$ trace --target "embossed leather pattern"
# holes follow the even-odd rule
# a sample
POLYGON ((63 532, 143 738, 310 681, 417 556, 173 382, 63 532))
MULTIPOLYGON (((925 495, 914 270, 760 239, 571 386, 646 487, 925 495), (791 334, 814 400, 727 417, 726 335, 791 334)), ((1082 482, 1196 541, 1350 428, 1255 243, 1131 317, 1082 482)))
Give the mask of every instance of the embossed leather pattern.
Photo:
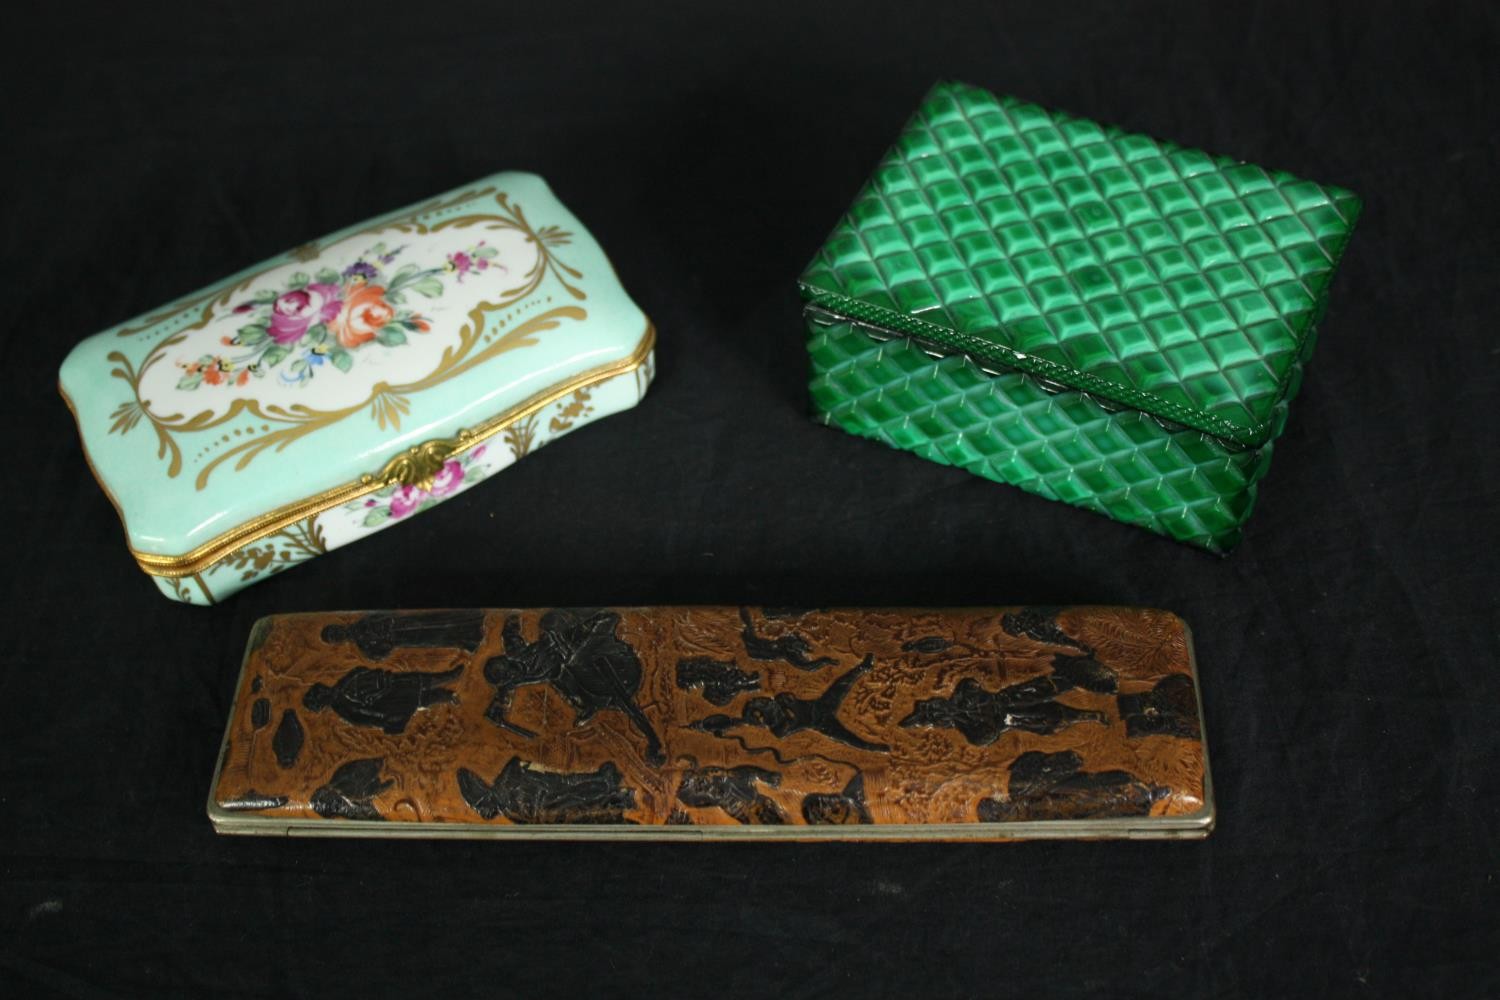
POLYGON ((1314 343, 1329 284, 1361 207, 1349 191, 1133 134, 959 84, 940 84, 931 92, 800 279, 803 294, 816 314, 851 324, 822 328, 810 322, 814 406, 824 422, 1222 553, 1237 541, 1314 343), (973 363, 942 363, 886 339, 908 337, 938 355, 968 355, 973 363))
POLYGON ((394 835, 1013 839, 1034 836, 1203 836, 1213 819, 1189 638, 1180 619, 1163 611, 1112 608, 915 610, 812 610, 720 607, 456 611, 275 616, 254 629, 209 809, 222 832, 394 835))

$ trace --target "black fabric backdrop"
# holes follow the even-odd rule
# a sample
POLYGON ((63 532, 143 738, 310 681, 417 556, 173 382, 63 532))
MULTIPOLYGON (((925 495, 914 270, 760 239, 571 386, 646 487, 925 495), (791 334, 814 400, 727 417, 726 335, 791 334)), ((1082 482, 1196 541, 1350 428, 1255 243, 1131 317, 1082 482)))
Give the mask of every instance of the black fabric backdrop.
POLYGON ((8 519, 0 714, 0 979, 67 994, 396 992, 970 995, 1496 994, 1497 974, 1497 492, 1497 11, 1375 3, 838 5, 585 9, 570 4, 209 4, 11 11, 6 30, 0 370, 8 519), (745 601, 784 604, 1119 602, 1174 608, 1196 628, 1220 812, 1220 829, 1204 844, 1068 843, 1003 846, 620 846, 219 839, 203 815, 207 785, 248 625, 267 612, 342 608, 745 601), (949 76, 1360 191, 1368 205, 1336 285, 1320 344, 1244 544, 1226 560, 811 424, 794 279, 931 81, 949 76), (659 381, 641 407, 562 441, 415 522, 261 584, 210 611, 167 603, 131 564, 113 510, 87 473, 54 373, 74 341, 322 233, 507 167, 540 171, 597 236, 660 331, 659 381))

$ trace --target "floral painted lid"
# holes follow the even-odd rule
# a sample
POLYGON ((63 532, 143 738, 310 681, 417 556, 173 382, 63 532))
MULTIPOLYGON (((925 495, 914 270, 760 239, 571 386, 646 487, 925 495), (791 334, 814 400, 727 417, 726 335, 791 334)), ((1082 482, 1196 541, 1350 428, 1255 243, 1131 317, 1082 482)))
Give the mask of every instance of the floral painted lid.
MULTIPOLYGON (((264 558, 276 566, 289 560, 263 540, 285 534, 314 553, 352 539, 325 512, 349 509, 351 525, 378 529, 495 470, 498 444, 515 460, 551 435, 636 402, 649 379, 653 331, 641 310, 626 295, 601 249, 538 176, 507 172, 314 241, 79 344, 61 366, 61 389, 77 419, 88 462, 121 514, 132 551, 146 572, 177 581, 264 558), (622 375, 634 392, 600 390, 622 375)), ((212 599, 228 588, 204 585, 201 595, 212 599)))

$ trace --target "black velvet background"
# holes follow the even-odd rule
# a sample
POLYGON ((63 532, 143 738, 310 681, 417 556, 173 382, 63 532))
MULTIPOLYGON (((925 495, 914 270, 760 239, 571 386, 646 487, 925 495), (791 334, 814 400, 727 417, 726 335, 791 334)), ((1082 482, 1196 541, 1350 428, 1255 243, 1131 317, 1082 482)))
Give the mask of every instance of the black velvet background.
POLYGON ((1497 17, 1494 7, 1372 3, 1053 3, 1032 4, 647 6, 599 11, 561 3, 51 5, 6 15, 0 349, 7 531, 0 672, 0 980, 71 995, 312 994, 343 987, 414 995, 607 993, 961 995, 1492 995, 1500 991, 1496 811, 1500 353, 1497 306, 1497 17), (1204 844, 1063 843, 1010 846, 616 846, 219 839, 202 808, 247 627, 266 612, 338 608, 741 601, 786 604, 1117 602, 1171 607, 1196 628, 1221 821, 1204 844), (945 75, 1360 191, 1368 205, 1337 282, 1317 353, 1243 545, 1226 560, 814 425, 805 418, 804 359, 794 279, 929 84, 945 75), (74 341, 324 232, 508 167, 540 171, 601 241, 661 334, 659 382, 640 408, 571 437, 415 522, 307 565, 209 610, 169 604, 131 564, 114 513, 87 473, 54 373, 74 341))

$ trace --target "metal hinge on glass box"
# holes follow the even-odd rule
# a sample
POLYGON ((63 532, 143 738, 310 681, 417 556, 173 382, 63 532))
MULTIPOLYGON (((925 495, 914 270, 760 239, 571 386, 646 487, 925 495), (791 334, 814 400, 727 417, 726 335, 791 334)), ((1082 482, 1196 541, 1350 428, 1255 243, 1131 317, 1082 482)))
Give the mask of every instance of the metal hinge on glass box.
POLYGON ((1348 191, 1134 134, 958 83, 935 86, 802 275, 814 409, 824 423, 1223 553, 1237 542, 1311 351, 1331 280, 1360 210, 1359 199, 1348 191))
POLYGON ((311 242, 145 316, 85 340, 64 360, 59 389, 76 417, 88 463, 122 519, 133 556, 167 596, 189 603, 212 603, 259 579, 404 520, 478 483, 561 435, 638 403, 653 377, 655 330, 623 290, 601 248, 538 176, 505 172, 311 242))
MULTIPOLYGON (((804 319, 808 326, 831 327, 847 324, 877 342, 907 340, 929 357, 940 360, 952 356, 954 352, 943 348, 934 342, 869 323, 844 317, 817 306, 808 305, 803 308, 804 319)), ((1117 413, 1129 409, 1110 399, 1072 388, 1054 380, 965 354, 966 360, 981 372, 990 376, 1021 375, 1048 395, 1075 393, 1089 400, 1100 409, 1109 413, 1117 413)), ((1152 414, 1146 414, 1167 433, 1175 433, 1187 429, 1182 425, 1152 414)))

